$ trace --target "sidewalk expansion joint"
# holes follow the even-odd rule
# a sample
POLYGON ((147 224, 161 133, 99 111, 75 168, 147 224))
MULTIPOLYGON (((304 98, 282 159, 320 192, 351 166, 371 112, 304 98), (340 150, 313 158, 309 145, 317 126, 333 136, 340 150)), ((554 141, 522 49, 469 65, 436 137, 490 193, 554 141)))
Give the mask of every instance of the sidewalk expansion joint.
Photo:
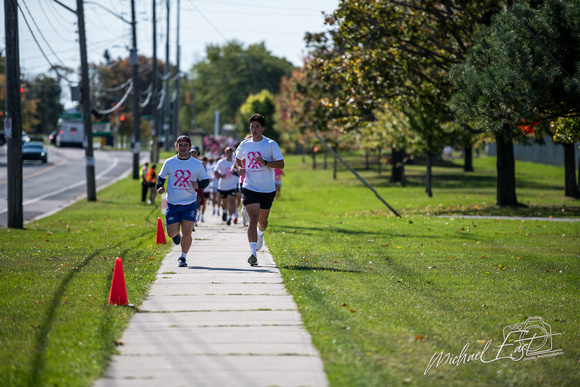
POLYGON ((176 313, 191 313, 195 312, 195 313, 199 312, 203 313, 210 312, 250 312, 273 311, 296 311, 296 309, 281 309, 261 308, 256 309, 229 309, 195 310, 179 310, 157 311, 137 309, 136 313, 157 313, 161 314, 176 313))

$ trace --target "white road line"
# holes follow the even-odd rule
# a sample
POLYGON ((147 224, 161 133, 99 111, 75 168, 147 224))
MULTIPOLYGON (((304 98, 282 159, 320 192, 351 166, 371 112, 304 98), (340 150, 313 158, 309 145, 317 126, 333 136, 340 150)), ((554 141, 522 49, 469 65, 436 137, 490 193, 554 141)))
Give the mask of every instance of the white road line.
MULTIPOLYGON (((23 206, 29 205, 36 202, 52 196, 57 195, 70 189, 77 187, 81 185, 86 184, 86 179, 85 181, 81 181, 62 188, 56 191, 42 195, 38 197, 23 202, 23 206)), ((96 179, 100 179, 118 165, 118 159, 115 157, 112 165, 98 175, 97 174, 96 179)), ((0 214, 7 212, 7 208, 3 210, 0 210, 0 214)))

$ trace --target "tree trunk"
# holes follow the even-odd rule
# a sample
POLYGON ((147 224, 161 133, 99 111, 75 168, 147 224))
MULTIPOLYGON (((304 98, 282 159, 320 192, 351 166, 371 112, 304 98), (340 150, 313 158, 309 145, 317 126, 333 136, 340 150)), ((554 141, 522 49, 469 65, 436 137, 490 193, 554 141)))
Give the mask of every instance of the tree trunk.
POLYGON ((338 160, 335 156, 333 159, 333 179, 336 180, 337 178, 337 164, 338 160))
POLYGON ((323 169, 326 170, 327 168, 327 160, 328 152, 325 148, 324 159, 324 165, 323 169))
POLYGON ((316 168, 316 151, 313 147, 312 154, 312 169, 315 170, 316 168))
POLYGON ((573 197, 576 198, 580 197, 580 191, 577 182, 576 178, 575 157, 575 144, 563 144, 564 154, 565 180, 565 196, 573 197))
POLYGON ((518 204, 516 193, 515 168, 515 163, 513 145, 513 141, 510 139, 505 139, 500 136, 496 136, 497 156, 497 200, 496 204, 500 206, 517 206, 518 204))
POLYGON ((369 162, 369 151, 367 150, 365 150, 365 170, 369 170, 370 167, 369 162))
POLYGON ((382 153, 381 151, 381 147, 378 147, 377 150, 377 168, 378 174, 380 177, 381 173, 381 157, 382 153))
POLYGON ((428 154, 427 157, 426 181, 426 192, 430 198, 432 195, 432 158, 431 154, 428 154))
POLYGON ((473 147, 471 143, 464 145, 464 172, 473 172, 473 147))
POLYGON ((397 150, 393 148, 391 149, 392 153, 391 157, 392 165, 392 170, 391 175, 390 182, 395 183, 402 183, 404 186, 404 164, 405 150, 397 150))

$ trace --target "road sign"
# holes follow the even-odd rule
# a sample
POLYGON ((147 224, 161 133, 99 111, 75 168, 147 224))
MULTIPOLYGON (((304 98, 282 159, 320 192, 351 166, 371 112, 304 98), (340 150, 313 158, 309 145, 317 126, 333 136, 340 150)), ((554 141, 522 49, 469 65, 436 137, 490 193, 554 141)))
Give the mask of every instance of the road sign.
POLYGON ((12 122, 11 118, 6 118, 4 123, 5 133, 5 138, 12 138, 12 122))

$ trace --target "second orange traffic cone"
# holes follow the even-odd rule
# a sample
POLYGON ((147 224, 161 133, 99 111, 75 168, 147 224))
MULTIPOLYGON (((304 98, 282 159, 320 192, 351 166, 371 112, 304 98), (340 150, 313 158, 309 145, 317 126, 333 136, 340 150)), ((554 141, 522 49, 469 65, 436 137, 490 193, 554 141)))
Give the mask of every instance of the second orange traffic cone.
POLYGON ((116 260, 113 276, 108 303, 111 305, 119 305, 123 306, 128 305, 128 302, 126 286, 121 258, 119 256, 116 260))
POLYGON ((161 218, 158 218, 157 230, 156 243, 157 244, 165 244, 167 243, 163 226, 161 218))

